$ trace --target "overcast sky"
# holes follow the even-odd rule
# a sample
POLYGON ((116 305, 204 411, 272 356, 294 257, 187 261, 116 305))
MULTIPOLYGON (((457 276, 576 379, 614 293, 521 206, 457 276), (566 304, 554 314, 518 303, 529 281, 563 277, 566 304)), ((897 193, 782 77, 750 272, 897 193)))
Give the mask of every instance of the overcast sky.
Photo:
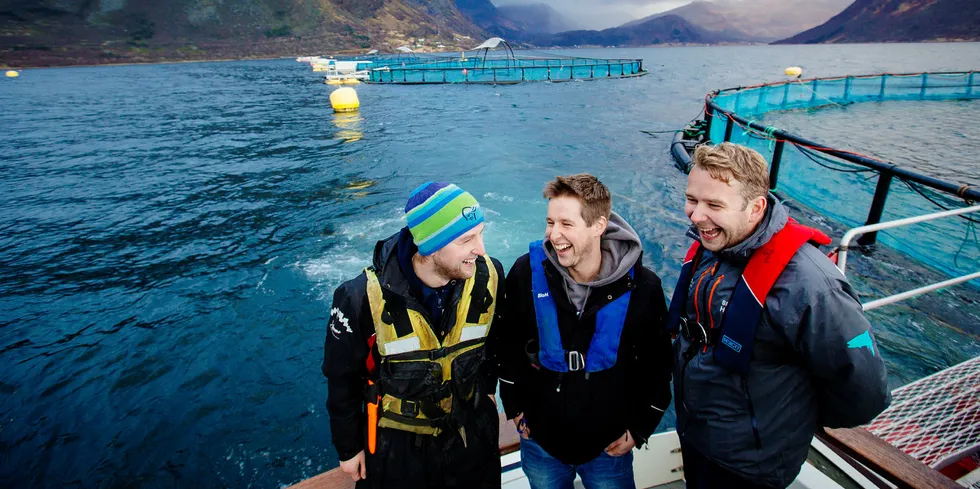
POLYGON ((617 26, 629 21, 675 8, 691 2, 691 0, 490 0, 496 5, 529 4, 543 3, 548 4, 572 20, 587 28, 594 29, 601 29, 617 26))

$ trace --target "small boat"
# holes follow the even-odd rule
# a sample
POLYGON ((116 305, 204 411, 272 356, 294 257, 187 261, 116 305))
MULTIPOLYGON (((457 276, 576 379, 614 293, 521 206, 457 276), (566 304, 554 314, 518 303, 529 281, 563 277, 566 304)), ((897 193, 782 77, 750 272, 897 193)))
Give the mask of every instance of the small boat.
POLYGON ((321 72, 326 73, 326 82, 331 85, 330 80, 341 80, 342 84, 344 80, 355 79, 359 82, 370 78, 369 71, 372 61, 362 60, 353 60, 347 61, 332 59, 334 58, 324 59, 320 58, 310 63, 314 72, 321 72))

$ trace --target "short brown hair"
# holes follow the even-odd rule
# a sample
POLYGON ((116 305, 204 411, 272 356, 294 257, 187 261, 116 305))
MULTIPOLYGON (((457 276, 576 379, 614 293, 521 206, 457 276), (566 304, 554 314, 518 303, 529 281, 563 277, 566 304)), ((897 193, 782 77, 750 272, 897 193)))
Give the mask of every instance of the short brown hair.
POLYGON ((557 176, 554 180, 547 183, 543 191, 544 197, 550 200, 554 198, 568 196, 576 197, 582 204, 582 216, 586 224, 590 226, 596 222, 599 217, 605 217, 608 221, 611 211, 611 195, 607 187, 594 176, 586 173, 565 176, 557 176))
POLYGON ((761 154, 748 147, 731 143, 725 142, 717 145, 702 145, 696 148, 692 160, 692 168, 698 167, 708 172, 714 178, 730 184, 733 178, 742 183, 741 194, 746 203, 758 197, 767 195, 769 186, 768 164, 761 154))

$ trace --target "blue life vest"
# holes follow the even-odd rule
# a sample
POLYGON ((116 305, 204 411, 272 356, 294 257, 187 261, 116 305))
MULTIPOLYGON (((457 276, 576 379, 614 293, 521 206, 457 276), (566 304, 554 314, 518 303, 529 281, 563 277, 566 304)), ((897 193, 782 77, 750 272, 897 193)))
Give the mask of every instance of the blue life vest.
MULTIPOLYGON (((530 244, 530 257, 532 277, 532 290, 539 341, 538 361, 546 369, 557 372, 566 372, 583 369, 580 363, 582 353, 564 350, 558 323, 557 309, 547 282, 543 264, 548 260, 543 241, 539 240, 530 244)), ((631 290, 606 305, 597 312, 596 329, 584 359, 584 370, 589 373, 608 369, 616 365, 621 336, 625 321, 631 294, 631 290)), ((632 268, 629 273, 632 279, 634 273, 632 268)))
MULTIPOLYGON (((818 230, 801 225, 791 219, 784 228, 778 232, 765 244, 753 253, 736 286, 719 326, 720 331, 709 330, 705 331, 707 338, 720 338, 714 349, 715 362, 733 372, 745 375, 748 371, 757 328, 761 320, 766 298, 772 287, 786 266, 799 249, 811 241, 821 245, 830 244, 830 238, 818 230)), ((695 240, 686 254, 679 279, 671 301, 666 327, 669 333, 677 335, 682 321, 687 321, 686 308, 689 290, 700 254, 700 243, 695 240)))

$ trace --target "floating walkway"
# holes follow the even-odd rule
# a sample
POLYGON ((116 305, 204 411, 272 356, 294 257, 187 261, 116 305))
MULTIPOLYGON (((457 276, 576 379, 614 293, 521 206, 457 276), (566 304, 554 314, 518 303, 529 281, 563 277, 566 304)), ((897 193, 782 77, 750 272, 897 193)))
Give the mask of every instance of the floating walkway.
MULTIPOLYGON (((793 80, 713 91, 706 96, 703 120, 678 133, 671 146, 671 151, 681 170, 688 171, 691 153, 697 143, 729 141, 749 146, 761 153, 770 162, 770 187, 849 227, 898 219, 943 210, 967 207, 980 201, 980 182, 952 182, 925 175, 892 162, 844 149, 844 142, 817 142, 756 121, 769 112, 837 107, 863 102, 908 101, 959 101, 980 99, 980 71, 930 73, 886 74, 793 80)), ((976 226, 980 221, 975 217, 962 216, 863 236, 858 244, 873 244, 876 240, 955 276, 980 271, 980 246, 976 226)), ((964 162, 976 157, 967 151, 964 155, 964 162)), ((853 143, 861 143, 860 134, 855 134, 853 143)))

